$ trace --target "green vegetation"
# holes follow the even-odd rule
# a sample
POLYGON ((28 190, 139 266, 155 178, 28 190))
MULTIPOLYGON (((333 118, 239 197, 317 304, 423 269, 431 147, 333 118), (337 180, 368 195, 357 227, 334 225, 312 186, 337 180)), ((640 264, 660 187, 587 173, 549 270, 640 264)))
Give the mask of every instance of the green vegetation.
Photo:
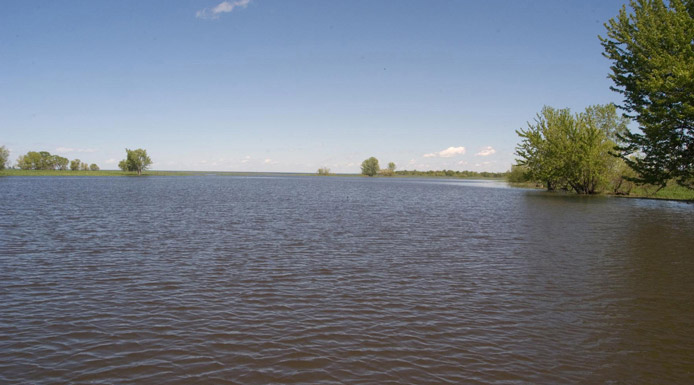
MULTIPOLYGON (((556 109, 545 106, 535 119, 534 123, 528 123, 528 128, 515 131, 521 138, 521 143, 517 146, 516 151, 518 165, 523 167, 524 173, 523 177, 529 181, 542 182, 549 191, 557 189, 572 190, 580 194, 594 194, 613 187, 608 184, 614 178, 613 172, 622 168, 618 165, 621 160, 610 155, 610 151, 617 145, 612 138, 617 138, 620 133, 625 131, 628 121, 617 116, 615 105, 598 106, 588 107, 585 112, 573 115, 568 109, 556 109)), ((514 178, 521 178, 517 169, 514 178)))
POLYGON ((92 171, 99 171, 100 169, 97 164, 92 163, 89 167, 89 170, 92 171))
POLYGON ((326 167, 322 167, 318 169, 317 174, 318 175, 323 176, 327 176, 331 175, 330 172, 330 168, 326 167))
POLYGON ((671 0, 667 6, 663 0, 631 0, 630 5, 632 12, 628 13, 626 7, 622 7, 619 15, 606 23, 607 37, 600 37, 604 50, 604 56, 612 61, 610 77, 615 85, 612 89, 622 94, 624 98, 623 108, 638 123, 641 133, 627 132, 623 135, 624 141, 619 147, 620 156, 635 172, 632 181, 666 187, 671 180, 694 190, 694 0, 671 0))
POLYGON ((128 171, 137 172, 137 175, 141 175, 143 171, 147 169, 151 165, 152 161, 151 160, 144 149, 130 150, 126 148, 126 159, 122 160, 118 165, 120 169, 124 171, 128 171))
POLYGON ((0 176, 132 176, 137 174, 133 172, 127 172, 112 170, 86 171, 78 170, 73 171, 71 170, 42 170, 20 169, 7 169, 0 171, 0 176))
POLYGON ((380 171, 379 162, 375 157, 370 157, 362 162, 361 167, 361 174, 364 175, 372 177, 374 176, 380 171))
POLYGON ((666 182, 665 186, 645 183, 636 184, 638 174, 621 158, 615 156, 610 152, 621 143, 620 139, 627 130, 628 120, 617 115, 615 106, 610 105, 588 107, 585 112, 572 115, 568 108, 559 110, 546 106, 526 129, 516 130, 522 141, 517 147, 518 164, 513 166, 507 175, 507 181, 517 187, 543 187, 549 190, 564 190, 584 194, 606 193, 611 195, 663 199, 694 200, 694 190, 679 185, 673 181, 666 182))
POLYGON ((521 165, 512 165, 511 170, 507 173, 506 178, 509 183, 514 184, 524 184, 530 182, 529 178, 528 167, 521 165))
POLYGON ((399 171, 395 171, 395 175, 401 176, 432 177, 438 177, 461 178, 498 178, 496 179, 504 178, 509 174, 507 173, 465 171, 445 170, 430 170, 426 171, 408 170, 403 170, 399 171))
POLYGON ((9 161, 9 150, 3 145, 4 146, 0 146, 0 170, 4 170, 6 168, 9 161))
POLYGON ((680 185, 674 181, 670 181, 665 187, 650 185, 634 185, 633 189, 628 196, 638 198, 662 199, 675 200, 681 200, 694 201, 694 190, 680 185))
POLYGON ((387 167, 388 168, 379 170, 379 175, 390 177, 395 175, 396 164, 393 162, 389 162, 387 167))
POLYGON ((21 156, 17 160, 17 167, 24 170, 67 170, 69 165, 71 170, 75 171, 80 170, 89 170, 88 165, 77 159, 70 161, 66 158, 57 155, 53 155, 46 151, 37 152, 31 151, 26 154, 21 156))
POLYGON ((618 16, 606 23, 607 37, 600 37, 605 56, 612 61, 610 77, 616 85, 611 88, 624 96, 624 105, 619 107, 628 113, 622 118, 617 116, 615 106, 591 106, 583 113, 572 115, 569 110, 546 107, 526 129, 516 130, 522 141, 516 148, 517 163, 509 172, 508 181, 515 185, 530 185, 540 183, 549 190, 562 189, 584 194, 603 193, 653 198, 694 200, 694 74, 694 0, 671 0, 667 6, 663 0, 631 0, 632 14, 623 6, 618 16), (634 119, 639 125, 640 133, 628 131, 628 118, 634 119))
POLYGON ((381 176, 390 177, 395 175, 396 164, 393 162, 389 162, 387 169, 380 169, 379 163, 378 159, 374 157, 370 157, 362 162, 361 167, 361 175, 369 176, 372 177, 377 175, 381 176))

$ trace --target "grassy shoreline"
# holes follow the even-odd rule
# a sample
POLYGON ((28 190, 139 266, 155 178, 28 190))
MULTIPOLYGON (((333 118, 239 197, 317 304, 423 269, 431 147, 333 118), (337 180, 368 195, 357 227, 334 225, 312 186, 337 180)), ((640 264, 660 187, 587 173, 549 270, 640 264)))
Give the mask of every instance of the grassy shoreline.
MULTIPOLYGON (((658 191, 656 186, 635 186, 629 194, 599 193, 594 196, 604 196, 622 198, 628 198, 677 201, 683 202, 694 203, 694 190, 690 190, 676 184, 676 183, 672 183, 667 186, 659 190, 658 191)), ((508 182, 508 186, 515 188, 522 188, 544 190, 545 186, 531 182, 515 183, 508 182)))

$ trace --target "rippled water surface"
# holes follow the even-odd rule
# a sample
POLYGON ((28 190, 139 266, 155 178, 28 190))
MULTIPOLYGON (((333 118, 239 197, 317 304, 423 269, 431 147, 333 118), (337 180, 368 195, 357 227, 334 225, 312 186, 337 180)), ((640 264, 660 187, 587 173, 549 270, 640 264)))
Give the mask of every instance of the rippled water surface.
POLYGON ((554 195, 478 182, 419 179, 285 177, 206 177, 78 178, 0 178, 0 384, 244 384, 289 383, 324 384, 439 384, 694 384, 694 204, 554 195))

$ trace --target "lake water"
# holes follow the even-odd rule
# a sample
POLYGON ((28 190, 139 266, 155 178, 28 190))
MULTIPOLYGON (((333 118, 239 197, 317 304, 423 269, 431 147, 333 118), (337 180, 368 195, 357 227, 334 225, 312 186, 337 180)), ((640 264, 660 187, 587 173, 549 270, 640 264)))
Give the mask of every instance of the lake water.
POLYGON ((694 384, 694 205, 674 202, 560 195, 504 187, 502 183, 432 179, 198 176, 194 177, 72 177, 0 178, 0 384, 256 384, 279 383, 332 384, 694 384))

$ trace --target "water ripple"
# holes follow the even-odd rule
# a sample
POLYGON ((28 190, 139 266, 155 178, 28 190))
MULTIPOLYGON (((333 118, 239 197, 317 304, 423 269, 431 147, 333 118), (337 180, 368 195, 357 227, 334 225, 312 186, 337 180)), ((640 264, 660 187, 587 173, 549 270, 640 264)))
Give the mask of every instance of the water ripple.
POLYGON ((691 359, 694 355, 694 258, 694 218, 691 205, 604 199, 577 199, 456 181, 436 182, 418 179, 153 177, 149 178, 0 178, 0 384, 111 383, 144 384, 289 384, 400 383, 489 384, 694 383, 691 359))

